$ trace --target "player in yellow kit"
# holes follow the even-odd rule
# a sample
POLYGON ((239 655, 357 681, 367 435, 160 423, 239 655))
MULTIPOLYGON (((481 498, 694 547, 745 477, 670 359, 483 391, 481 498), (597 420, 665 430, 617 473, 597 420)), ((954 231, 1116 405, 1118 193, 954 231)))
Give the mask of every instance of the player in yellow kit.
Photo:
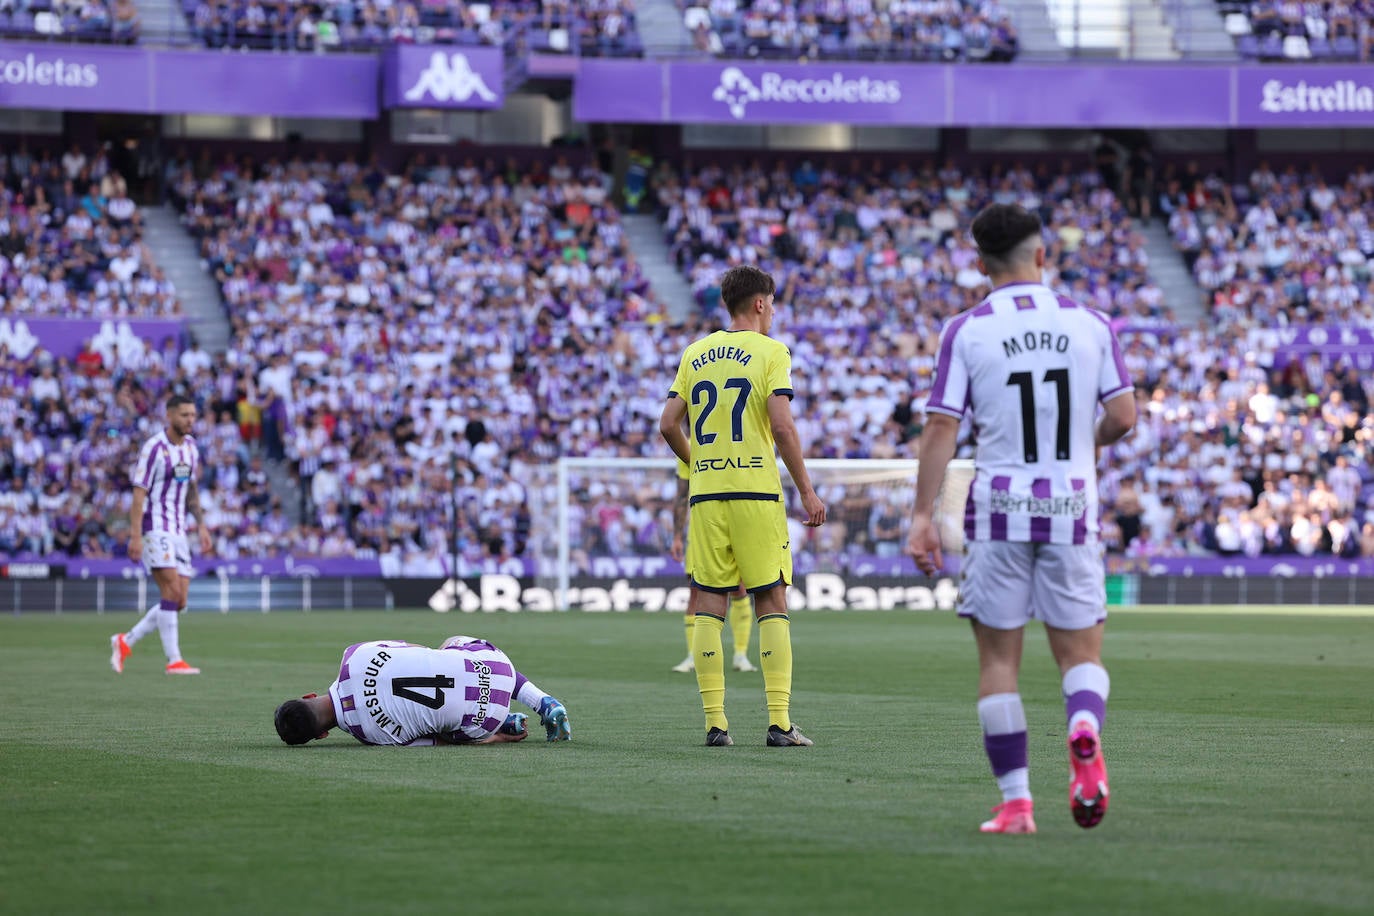
MULTIPOLYGON (((754 612, 752 600, 742 586, 732 593, 729 609, 729 621, 734 643, 733 669, 748 672, 759 670, 749 661, 748 648, 753 626, 754 612)), ((685 552, 689 494, 689 469, 680 459, 677 464, 678 482, 673 508, 674 533, 671 554, 677 562, 685 562, 685 552)), ((683 661, 671 670, 681 673, 690 673, 696 669, 692 647, 696 600, 689 598, 689 604, 685 614, 687 654, 683 661)), ((689 576, 692 570, 686 569, 689 576)))
POLYGON ((800 495, 807 526, 817 527, 825 522, 826 509, 811 483, 791 410, 791 358, 786 346, 768 336, 774 317, 774 279, 764 271, 745 265, 729 269, 721 280, 721 297, 730 315, 731 325, 687 346, 660 418, 660 432, 676 455, 689 466, 689 508, 691 533, 686 556, 696 605, 693 633, 693 652, 706 721, 708 746, 732 745, 724 709, 724 661, 721 637, 729 595, 741 584, 753 596, 759 626, 760 658, 769 715, 767 746, 804 746, 812 744, 790 720, 792 656, 785 590, 793 574, 788 529, 776 456, 781 456, 800 495))

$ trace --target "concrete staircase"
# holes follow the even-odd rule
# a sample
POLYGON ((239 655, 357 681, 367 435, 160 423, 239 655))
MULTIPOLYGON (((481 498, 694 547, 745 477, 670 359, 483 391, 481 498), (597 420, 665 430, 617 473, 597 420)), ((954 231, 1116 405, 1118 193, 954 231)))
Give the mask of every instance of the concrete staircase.
POLYGON ((182 227, 174 210, 168 205, 143 208, 145 242, 152 250, 155 260, 175 286, 191 331, 204 349, 213 354, 227 350, 230 333, 230 326, 222 304, 221 294, 214 280, 204 270, 196 242, 182 227))
POLYGON ((635 18, 637 28, 647 56, 680 54, 692 47, 691 35, 683 23, 683 14, 672 0, 640 0, 636 8, 635 18))
POLYGON ((1057 37, 1045 0, 1004 0, 1002 6, 1009 13, 1016 28, 1020 43, 1017 61, 1062 60, 1068 58, 1068 53, 1057 37))
POLYGON ((668 247, 659 218, 651 214, 626 214, 621 217, 625 228, 626 245, 639 263, 655 294, 667 307, 670 315, 675 319, 685 319, 698 312, 692 297, 691 287, 670 260, 668 247))
POLYGON ((154 44, 187 45, 197 43, 192 37, 180 0, 135 0, 140 20, 140 43, 145 45, 154 44))
POLYGON ((1176 0, 1168 4, 1163 14, 1175 33, 1175 45, 1185 59, 1198 60, 1239 60, 1232 37, 1226 32, 1223 17, 1215 0, 1176 0))
POLYGON ((1205 292, 1198 284, 1182 258, 1174 248, 1168 229, 1164 224, 1154 221, 1147 223, 1137 221, 1135 225, 1145 238, 1147 252, 1149 256, 1149 274, 1154 283, 1159 286, 1164 295, 1164 304, 1172 309, 1178 322, 1184 326, 1192 326, 1205 316, 1205 292))

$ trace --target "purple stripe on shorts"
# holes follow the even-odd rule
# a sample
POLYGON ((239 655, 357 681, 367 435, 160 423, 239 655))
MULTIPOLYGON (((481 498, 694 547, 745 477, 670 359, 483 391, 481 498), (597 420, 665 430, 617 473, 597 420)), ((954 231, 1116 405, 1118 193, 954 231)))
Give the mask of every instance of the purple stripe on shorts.
POLYGON ((1034 300, 1031 296, 1023 295, 1018 295, 1013 298, 1014 305, 1018 311, 1033 310, 1037 307, 1034 300))
POLYGON ((1028 740, 1026 730, 1014 733, 995 735, 984 735, 984 745, 994 776, 1001 776, 1014 770, 1028 767, 1028 740))
POLYGON ((971 481, 965 506, 964 527, 966 540, 973 540, 976 535, 977 511, 975 498, 978 475, 976 470, 974 476, 971 481))
MULTIPOLYGON (((990 539, 996 541, 1006 541, 1008 536, 1008 516, 1004 513, 992 512, 990 516, 990 539)), ((1008 493, 1012 479, 1008 476, 1000 475, 992 479, 991 488, 994 493, 1008 493)))
MULTIPOLYGON (((489 702, 500 705, 509 705, 511 697, 510 692, 501 690, 488 690, 489 702)), ((465 700, 470 701, 476 701, 480 699, 481 692, 479 686, 467 686, 465 689, 465 700)))
MULTIPOLYGON (((1077 544, 1086 544, 1087 528, 1087 515, 1086 511, 1074 520, 1073 526, 1072 543, 1077 544)), ((1083 492, 1086 487, 1086 481, 1079 478, 1074 478, 1070 481, 1073 490, 1076 495, 1083 492)))
MULTIPOLYGON (((1052 518, 1048 516, 1032 516, 1030 522, 1030 541, 1036 543, 1047 543, 1051 542, 1052 518)), ((1031 491, 1034 499, 1048 500, 1051 496, 1052 491, 1051 482, 1048 478, 1037 478, 1032 483, 1031 491)))

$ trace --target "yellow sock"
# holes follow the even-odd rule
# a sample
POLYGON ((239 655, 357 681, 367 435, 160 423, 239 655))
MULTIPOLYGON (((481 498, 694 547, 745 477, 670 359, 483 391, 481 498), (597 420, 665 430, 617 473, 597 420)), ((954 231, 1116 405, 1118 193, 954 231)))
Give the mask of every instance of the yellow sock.
POLYGON ((770 725, 776 725, 785 731, 791 730, 790 711, 790 695, 792 683, 792 651, 790 639, 790 619, 784 615, 770 615, 759 619, 760 658, 770 725))
POLYGON ((694 617, 693 648, 697 679, 706 719, 706 729, 717 728, 728 731, 728 724, 724 711, 725 683, 725 666, 721 636, 725 621, 719 617, 698 613, 694 617))
POLYGON ((694 615, 688 614, 684 616, 685 628, 685 633, 687 649, 687 658, 693 658, 693 650, 694 615))
POLYGON ((734 655, 747 655, 754 618, 754 611, 751 598, 747 594, 743 597, 732 599, 730 606, 728 618, 734 642, 734 655))

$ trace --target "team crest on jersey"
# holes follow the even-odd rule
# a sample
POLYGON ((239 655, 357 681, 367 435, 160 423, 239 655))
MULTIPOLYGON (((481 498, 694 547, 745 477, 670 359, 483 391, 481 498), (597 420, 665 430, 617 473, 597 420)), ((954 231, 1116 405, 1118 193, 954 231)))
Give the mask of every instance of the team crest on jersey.
POLYGON ((191 468, 189 464, 183 463, 178 463, 173 468, 173 479, 179 482, 184 482, 189 480, 191 475, 191 468))

